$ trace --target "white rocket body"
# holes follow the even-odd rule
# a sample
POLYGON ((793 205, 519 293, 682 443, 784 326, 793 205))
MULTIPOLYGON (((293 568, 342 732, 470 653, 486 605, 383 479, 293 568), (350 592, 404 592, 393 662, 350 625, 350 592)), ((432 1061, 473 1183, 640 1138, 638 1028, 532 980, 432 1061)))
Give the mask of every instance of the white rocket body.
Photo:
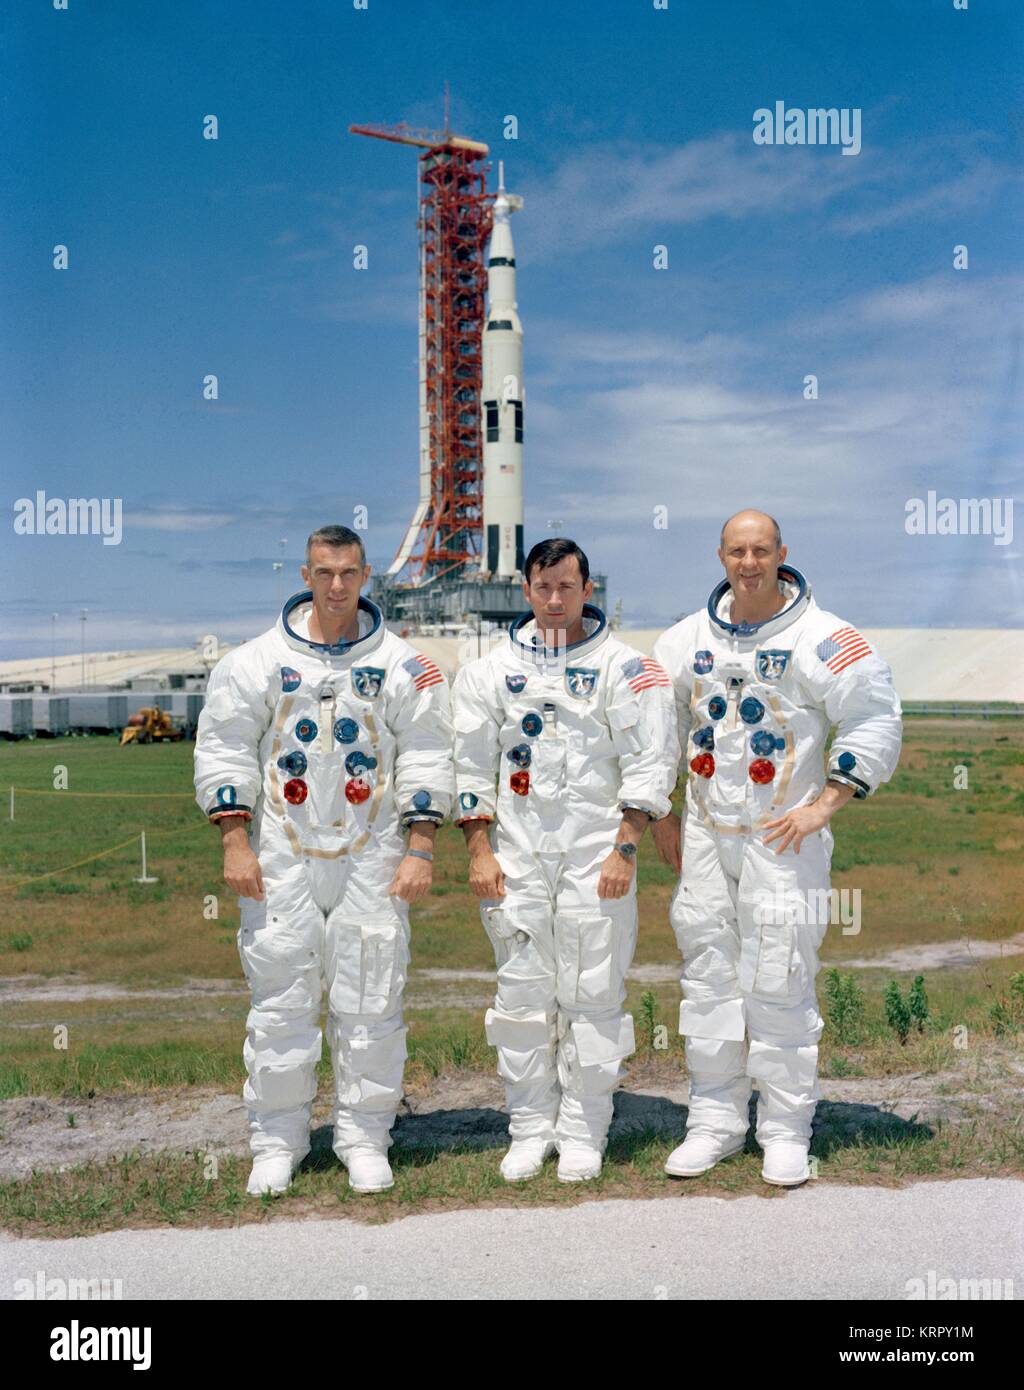
POLYGON ((505 192, 503 172, 500 165, 499 190, 494 205, 488 264, 488 309, 482 349, 483 500, 483 552, 480 569, 487 575, 510 579, 523 569, 523 435, 522 328, 517 312, 515 255, 509 220, 511 213, 522 208, 522 198, 505 192))

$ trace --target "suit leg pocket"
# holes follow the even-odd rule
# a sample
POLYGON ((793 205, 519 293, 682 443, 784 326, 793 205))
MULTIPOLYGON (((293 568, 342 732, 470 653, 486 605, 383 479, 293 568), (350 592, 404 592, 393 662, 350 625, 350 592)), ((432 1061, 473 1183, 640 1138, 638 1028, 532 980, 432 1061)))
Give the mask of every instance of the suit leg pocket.
POLYGON ((393 1012, 405 984, 409 958, 407 926, 397 915, 382 914, 358 923, 343 920, 329 925, 334 937, 333 976, 330 985, 330 1004, 332 1012, 339 1014, 378 1016, 393 1012))
POLYGON ((494 947, 497 967, 497 1002, 502 1009, 544 1008, 553 1000, 555 989, 555 970, 550 948, 548 918, 544 910, 502 907, 491 907, 483 910, 486 929, 494 947))
POLYGON ((794 908, 765 904, 756 915, 759 919, 757 956, 752 993, 773 999, 787 998, 793 991, 793 964, 797 914, 794 908))
POLYGON ((617 923, 611 917, 595 912, 559 912, 556 917, 558 984, 558 1002, 566 1008, 616 1003, 622 986, 617 923))
POLYGON ((243 970, 252 988, 293 975, 318 965, 322 916, 310 901, 283 911, 280 906, 241 898, 240 921, 237 942, 243 970))

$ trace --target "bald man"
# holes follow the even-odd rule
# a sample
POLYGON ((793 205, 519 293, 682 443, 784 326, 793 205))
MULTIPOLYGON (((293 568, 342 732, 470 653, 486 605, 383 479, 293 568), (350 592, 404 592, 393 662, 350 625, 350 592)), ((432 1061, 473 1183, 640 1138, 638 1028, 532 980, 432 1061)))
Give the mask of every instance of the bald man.
POLYGON ((763 1178, 776 1186, 796 1186, 809 1176, 808 1154, 816 1100, 818 1043, 823 1025, 815 994, 818 953, 828 922, 831 818, 849 799, 869 796, 894 773, 901 745, 901 712, 890 670, 859 631, 817 606, 805 577, 787 563, 778 524, 763 512, 746 510, 726 522, 717 554, 727 573, 705 607, 661 634, 653 653, 673 680, 682 752, 689 765, 684 834, 678 817, 666 817, 652 827, 661 857, 682 871, 670 915, 683 960, 680 1024, 691 1082, 686 1140, 669 1156, 665 1171, 678 1178, 697 1175, 744 1148, 752 1084, 759 1090, 757 1138, 764 1151, 763 1178), (825 749, 832 728, 835 734, 826 762, 825 749))

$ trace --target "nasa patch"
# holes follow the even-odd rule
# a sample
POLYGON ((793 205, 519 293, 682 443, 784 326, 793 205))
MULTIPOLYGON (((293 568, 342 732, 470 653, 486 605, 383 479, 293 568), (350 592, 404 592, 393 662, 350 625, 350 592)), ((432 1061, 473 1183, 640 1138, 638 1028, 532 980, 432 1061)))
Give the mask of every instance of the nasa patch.
POLYGON ((520 693, 525 687, 527 683, 527 675, 523 673, 516 673, 512 674, 507 674, 505 678, 507 688, 512 694, 520 693))
POLYGON ((714 662, 713 654, 708 649, 695 652, 693 660, 693 670, 696 675, 706 675, 712 670, 714 662))
POLYGON ((281 672, 282 688, 284 692, 289 693, 294 692, 301 684, 302 679, 301 674, 292 668, 286 666, 281 668, 281 672))

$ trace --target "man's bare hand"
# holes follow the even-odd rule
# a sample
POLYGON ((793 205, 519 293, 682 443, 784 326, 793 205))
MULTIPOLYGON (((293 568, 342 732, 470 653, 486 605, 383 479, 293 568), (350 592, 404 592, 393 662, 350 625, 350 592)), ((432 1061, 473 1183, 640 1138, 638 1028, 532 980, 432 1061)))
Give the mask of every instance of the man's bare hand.
POLYGON ((795 853, 799 853, 802 840, 827 826, 831 817, 831 812, 816 802, 812 804, 797 808, 780 817, 765 824, 764 829, 773 833, 763 836, 766 845, 779 840, 775 848, 775 854, 782 854, 791 846, 795 853))
POLYGON ((505 896, 504 878, 499 862, 488 844, 474 851, 470 856, 469 877, 470 888, 479 899, 497 899, 505 896))
POLYGON ((634 860, 628 859, 613 849, 603 863, 597 890, 598 898, 622 899, 629 892, 635 871, 634 860))
POLYGON ((677 875, 681 873, 681 818, 673 812, 651 824, 651 831, 659 857, 664 864, 674 870, 677 875))
POLYGON ((225 841, 223 875, 225 884, 240 896, 260 901, 264 900, 264 888, 261 870, 258 858, 251 848, 246 838, 225 841))
POLYGON ((408 902, 415 902, 429 893, 433 879, 433 866, 431 862, 417 857, 411 857, 407 854, 399 864, 388 890, 388 894, 397 896, 408 902))

